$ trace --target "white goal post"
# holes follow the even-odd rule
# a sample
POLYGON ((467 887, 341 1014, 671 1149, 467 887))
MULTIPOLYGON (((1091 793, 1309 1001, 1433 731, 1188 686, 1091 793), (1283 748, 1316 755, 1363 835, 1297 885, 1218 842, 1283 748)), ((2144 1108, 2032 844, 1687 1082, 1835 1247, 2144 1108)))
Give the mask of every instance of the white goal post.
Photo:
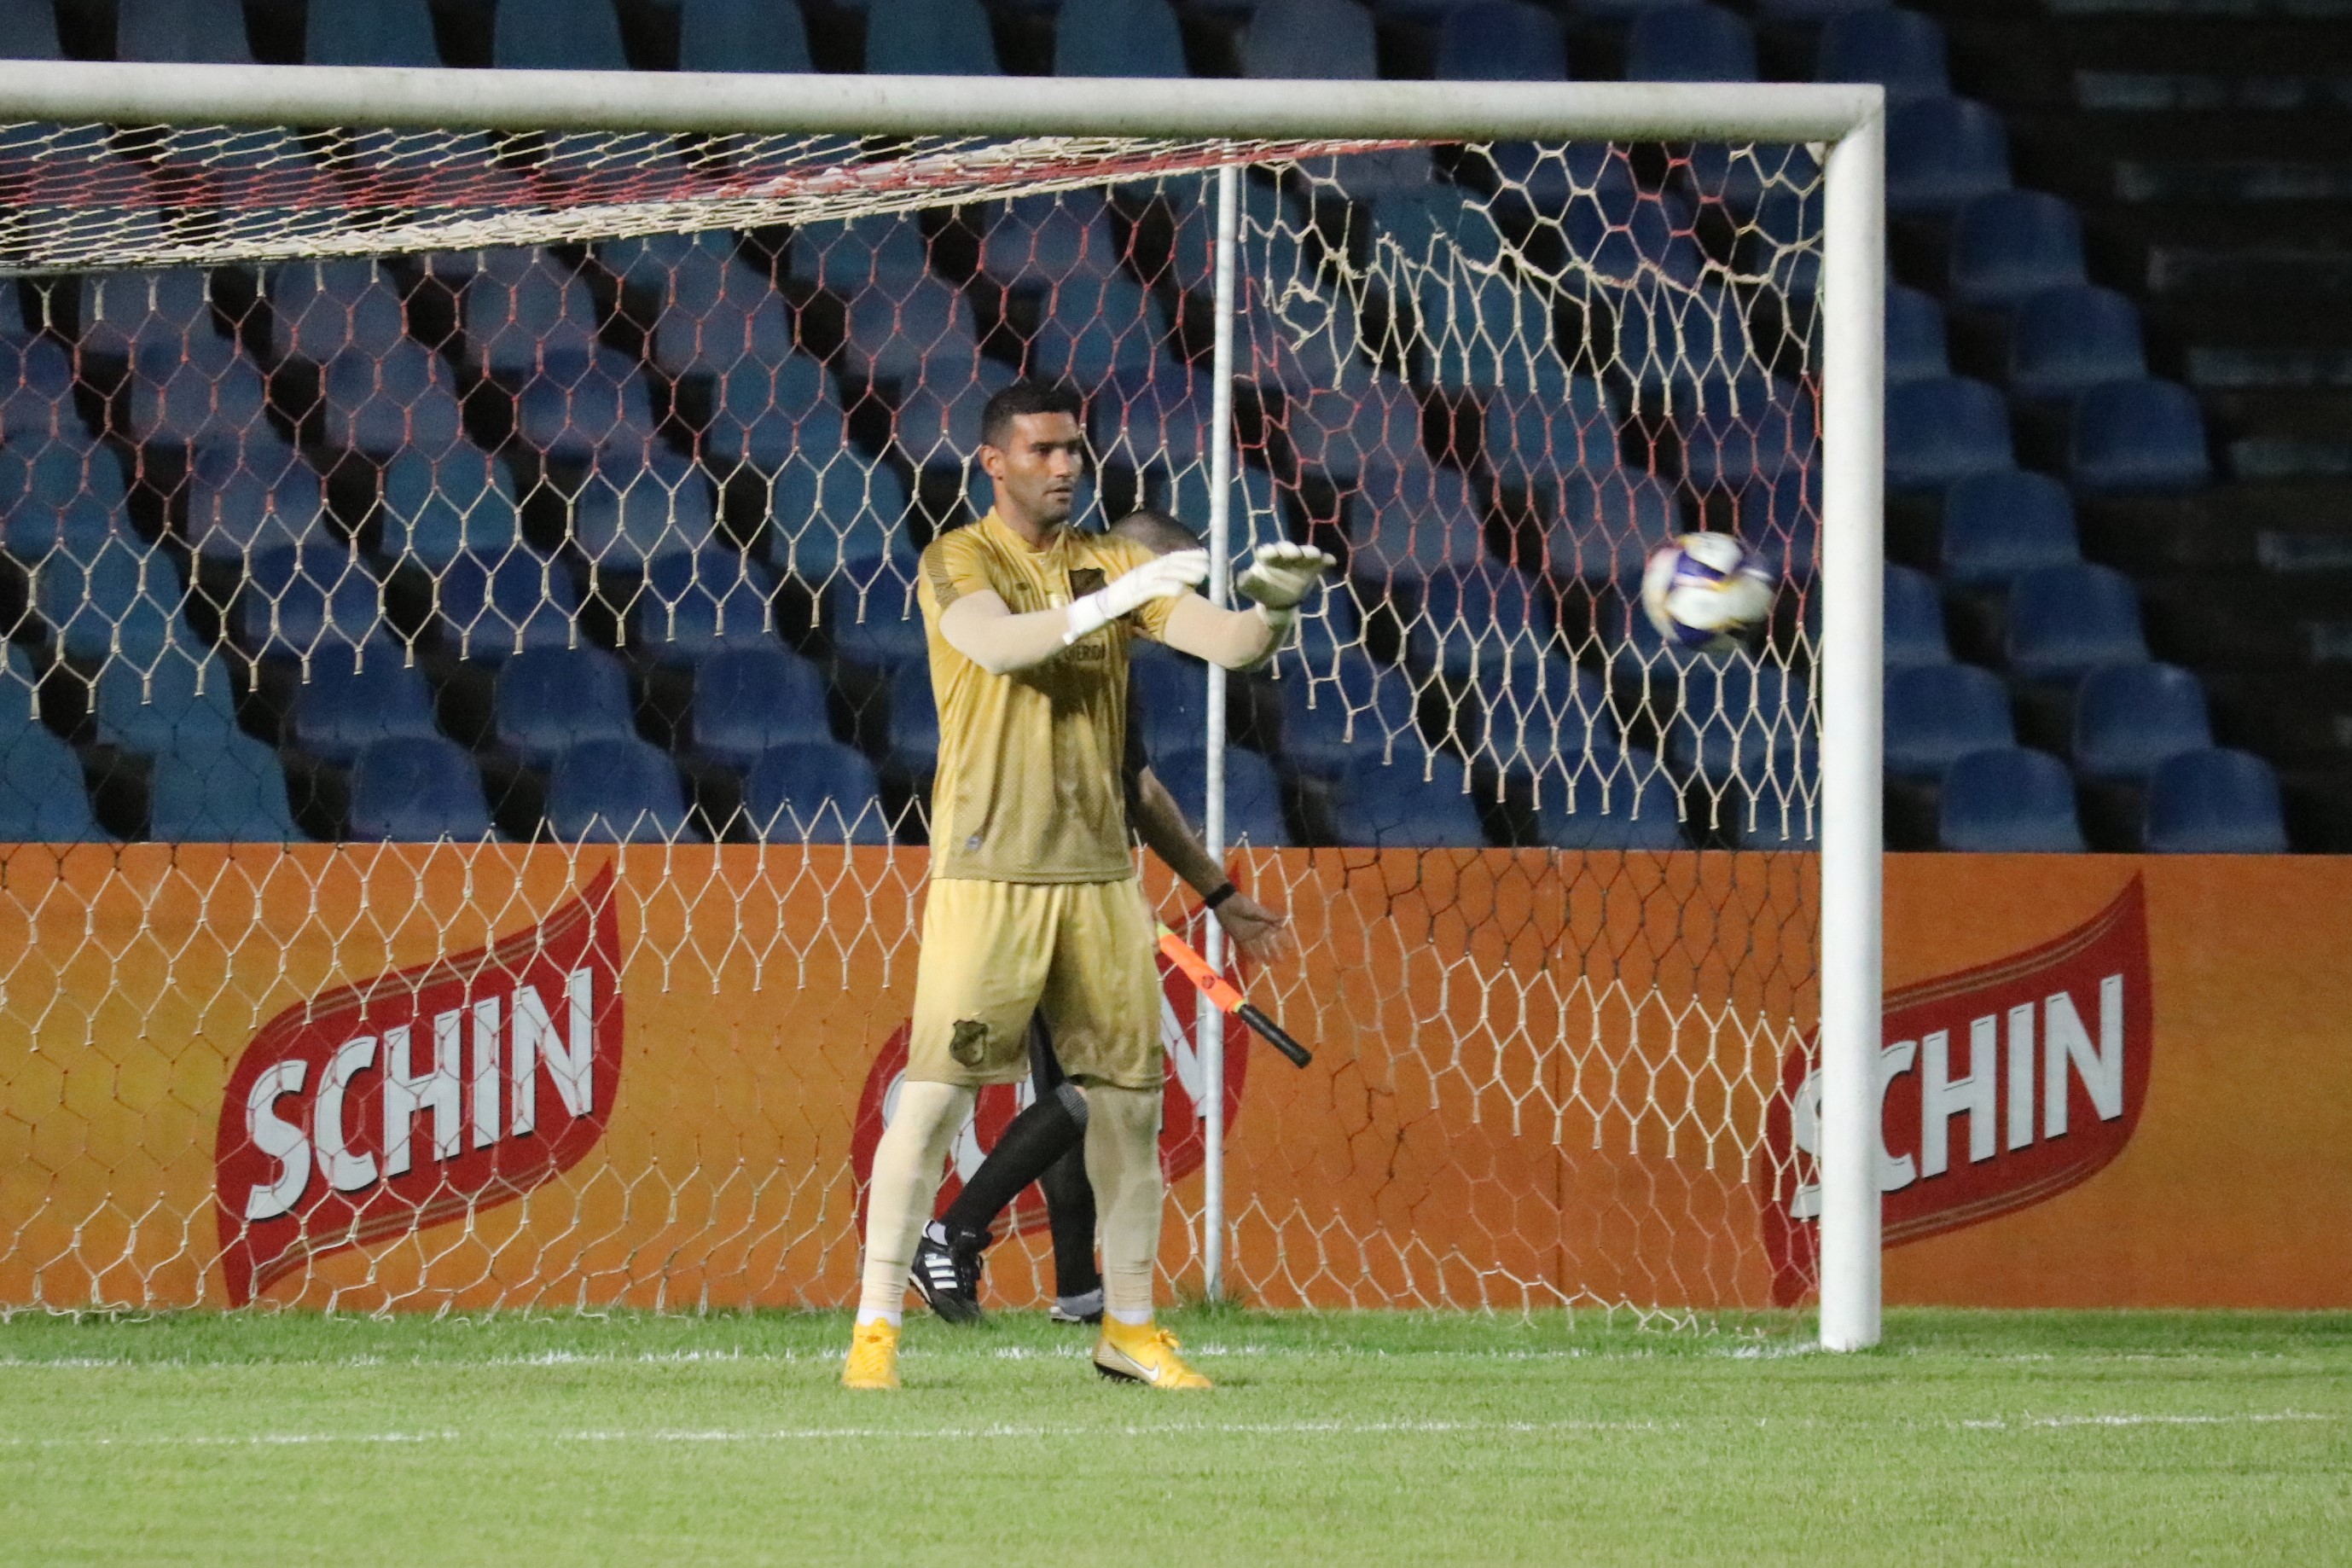
MULTIPOLYGON (((1821 751, 1819 809, 1820 1339, 1826 1350, 1864 1349, 1880 1338, 1879 1085, 1881 987, 1881 752, 1883 304, 1885 291, 1884 102, 1878 87, 1794 85, 1073 79, 723 75, 46 63, 0 65, 0 121, 131 127, 444 128, 519 132, 992 138, 1016 159, 1030 139, 1159 139, 1236 146, 1215 177, 1214 426, 1207 443, 1213 593, 1227 592, 1235 538, 1231 519, 1238 163, 1264 142, 1752 142, 1811 145, 1825 174, 1820 283, 1821 648, 1816 671, 1821 751)), ((1204 1002, 1200 1021, 1206 1160, 1201 1259, 1211 1293, 1219 1289, 1225 1235, 1218 1024, 1204 1002)), ((1223 674, 1210 675, 1207 842, 1224 851, 1223 674)))

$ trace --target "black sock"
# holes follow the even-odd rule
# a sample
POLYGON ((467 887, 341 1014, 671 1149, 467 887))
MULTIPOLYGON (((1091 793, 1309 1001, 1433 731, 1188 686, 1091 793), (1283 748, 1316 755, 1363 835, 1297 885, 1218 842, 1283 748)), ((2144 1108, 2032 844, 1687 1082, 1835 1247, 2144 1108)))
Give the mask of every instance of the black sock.
POLYGON ((1062 1091, 1047 1093, 1014 1118, 982 1165, 966 1183, 942 1219, 949 1226, 978 1231, 989 1230, 1018 1194, 1073 1150, 1083 1152, 1084 1121, 1068 1105, 1065 1097, 1076 1098, 1076 1090, 1064 1087, 1062 1091))
POLYGON ((1097 1214, 1093 1191, 1086 1169, 1083 1136, 1078 1146, 1069 1150, 1046 1171, 1039 1181, 1046 1199, 1054 1248, 1057 1295, 1064 1298, 1081 1296, 1099 1289, 1102 1284, 1095 1256, 1097 1214))

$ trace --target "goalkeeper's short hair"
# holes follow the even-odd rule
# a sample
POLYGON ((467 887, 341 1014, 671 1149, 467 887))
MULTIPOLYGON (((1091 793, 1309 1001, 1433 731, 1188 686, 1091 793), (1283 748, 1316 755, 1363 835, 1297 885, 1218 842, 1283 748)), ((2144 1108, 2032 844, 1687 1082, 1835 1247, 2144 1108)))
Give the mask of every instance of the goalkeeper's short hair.
POLYGON ((1024 378, 992 395, 982 409, 980 437, 984 444, 1003 450, 1010 437, 1013 421, 1021 416, 1043 414, 1066 414, 1084 423, 1084 404, 1076 391, 1066 384, 1024 378))

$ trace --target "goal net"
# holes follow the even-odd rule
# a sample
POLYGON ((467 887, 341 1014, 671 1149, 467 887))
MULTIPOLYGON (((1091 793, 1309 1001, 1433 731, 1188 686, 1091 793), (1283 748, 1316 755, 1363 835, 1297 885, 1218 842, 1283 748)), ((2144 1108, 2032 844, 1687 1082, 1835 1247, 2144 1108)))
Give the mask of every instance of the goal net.
MULTIPOLYGON (((1823 184, 1820 149, 1785 141, 778 134, 248 125, 21 122, 0 129, 0 604, 8 618, 0 964, 0 1310, 280 1303, 353 1308, 836 1305, 855 1295, 860 1180, 903 1066, 937 727, 911 584, 919 548, 989 505, 974 456, 985 399, 1024 374, 1080 390, 1093 453, 1084 524, 1153 505, 1225 544, 1310 540, 1345 563, 1278 658, 1225 684, 1218 725, 1202 667, 1159 649, 1136 658, 1137 718, 1154 769, 1201 824, 1213 783, 1234 879, 1293 918, 1297 961, 1237 975, 1318 1057, 1306 1071, 1197 1022, 1192 994, 1170 976, 1167 1285, 1275 1306, 1591 1307, 1691 1314, 1792 1305, 1811 1289, 1811 1042, 1822 1007, 1818 684, 1823 184), (1747 539, 1781 582, 1773 623, 1748 651, 1710 659, 1664 647, 1637 604, 1645 553, 1696 529, 1747 539), (1219 169, 1234 167, 1230 284, 1219 289, 1219 169)), ((992 1298, 1021 1307, 1051 1287, 1035 1193, 991 1260, 992 1298)), ((948 1193, 1026 1099, 983 1093, 948 1193)), ((1142 859, 1163 919, 1206 942, 1197 900, 1142 859)))

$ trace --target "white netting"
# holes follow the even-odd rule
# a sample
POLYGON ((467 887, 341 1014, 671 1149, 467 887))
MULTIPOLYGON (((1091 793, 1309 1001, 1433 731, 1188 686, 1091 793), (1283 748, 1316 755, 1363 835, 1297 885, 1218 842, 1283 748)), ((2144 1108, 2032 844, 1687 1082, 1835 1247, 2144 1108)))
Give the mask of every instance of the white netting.
MULTIPOLYGON (((1814 1016, 1816 766, 1811 691, 1820 171, 1802 149, 677 137, 14 126, 0 140, 0 501, 10 683, 0 925, 0 1307, 276 1300, 391 1305, 840 1300, 854 1287, 856 1190, 910 992, 924 805, 938 738, 911 592, 916 549, 988 503, 972 456, 985 399, 1025 372, 1087 394, 1096 521, 1148 502, 1206 525, 1213 381, 1213 166, 1242 155, 1234 538, 1324 542, 1347 569, 1271 669, 1232 684, 1227 805, 1246 880, 1296 912, 1304 961, 1255 988, 1321 1056, 1308 1074, 1230 1046, 1229 1279, 1268 1303, 1761 1306, 1777 1288, 1759 1219, 1765 1111, 1814 1016), (1691 528, 1739 531, 1786 579, 1780 615, 1754 653, 1712 661, 1663 648, 1633 601, 1645 552, 1691 528), (250 1194, 316 1165, 285 1210, 250 1194)), ((1137 659, 1138 713, 1155 767, 1198 818, 1209 742, 1199 668, 1149 651, 1137 659)), ((1181 1284, 1198 1254, 1197 1061, 1176 1051, 1166 1150, 1186 1221, 1164 1260, 1181 1284)), ((1017 1301, 1035 1287, 1035 1247, 1001 1253, 994 1288, 1017 1301)), ((984 1100, 971 1154, 1012 1110, 984 1100)))

